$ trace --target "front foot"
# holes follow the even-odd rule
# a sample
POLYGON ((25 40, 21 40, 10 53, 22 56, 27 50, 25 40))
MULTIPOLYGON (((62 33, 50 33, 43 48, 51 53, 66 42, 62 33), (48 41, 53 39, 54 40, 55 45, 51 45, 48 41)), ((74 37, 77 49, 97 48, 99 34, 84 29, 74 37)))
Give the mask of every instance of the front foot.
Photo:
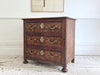
POLYGON ((75 59, 74 59, 70 62, 75 63, 75 59))
POLYGON ((27 64, 28 63, 27 59, 24 59, 24 62, 22 63, 27 64))
POLYGON ((67 72, 69 70, 65 67, 63 67, 62 70, 62 72, 67 72))

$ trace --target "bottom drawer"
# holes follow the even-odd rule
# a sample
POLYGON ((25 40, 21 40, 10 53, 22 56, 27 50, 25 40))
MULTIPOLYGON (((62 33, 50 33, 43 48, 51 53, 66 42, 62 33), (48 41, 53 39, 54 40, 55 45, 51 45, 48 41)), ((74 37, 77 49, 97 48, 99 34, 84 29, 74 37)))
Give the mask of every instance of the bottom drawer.
POLYGON ((62 60, 61 56, 62 58, 61 53, 61 52, 48 51, 42 50, 31 49, 27 49, 26 51, 25 49, 25 57, 29 59, 35 59, 41 61, 41 60, 44 61, 46 62, 44 63, 48 62, 57 64, 61 64, 61 58, 62 60))

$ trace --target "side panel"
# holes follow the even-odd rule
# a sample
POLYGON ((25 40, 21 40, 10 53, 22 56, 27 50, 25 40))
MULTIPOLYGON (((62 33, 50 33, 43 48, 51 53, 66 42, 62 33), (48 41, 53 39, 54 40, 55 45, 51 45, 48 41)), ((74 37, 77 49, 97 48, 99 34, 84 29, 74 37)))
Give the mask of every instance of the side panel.
POLYGON ((69 63, 73 58, 74 60, 74 46, 75 36, 74 38, 75 32, 75 20, 69 19, 67 19, 67 23, 66 34, 66 38, 67 36, 66 41, 66 46, 67 52, 66 57, 67 55, 67 63, 69 63))

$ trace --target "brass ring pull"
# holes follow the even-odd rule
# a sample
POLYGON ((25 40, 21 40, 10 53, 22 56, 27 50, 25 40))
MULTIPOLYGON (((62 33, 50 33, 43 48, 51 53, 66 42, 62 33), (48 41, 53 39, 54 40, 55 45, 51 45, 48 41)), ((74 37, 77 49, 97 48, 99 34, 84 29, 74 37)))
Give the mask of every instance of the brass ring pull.
POLYGON ((51 27, 49 24, 49 27, 48 25, 49 29, 53 30, 57 28, 59 26, 55 25, 54 27, 51 27))
POLYGON ((53 58, 54 57, 58 56, 56 55, 58 54, 53 55, 49 53, 48 55, 53 58))
POLYGON ((37 52, 36 51, 32 51, 31 49, 30 54, 36 54, 37 52))
POLYGON ((53 44, 57 43, 57 40, 53 41, 48 40, 49 43, 53 44))

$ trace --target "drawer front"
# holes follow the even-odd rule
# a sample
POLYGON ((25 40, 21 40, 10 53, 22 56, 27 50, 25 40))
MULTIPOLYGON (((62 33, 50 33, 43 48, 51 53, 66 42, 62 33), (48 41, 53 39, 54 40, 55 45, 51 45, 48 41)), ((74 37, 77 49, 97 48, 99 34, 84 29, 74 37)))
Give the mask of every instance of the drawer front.
POLYGON ((46 51, 45 54, 46 59, 49 61, 55 62, 61 64, 62 61, 60 60, 62 59, 61 52, 51 52, 53 51, 49 52, 51 51, 46 51))
POLYGON ((62 64, 61 63, 61 59, 62 55, 61 57, 61 52, 56 52, 52 51, 54 52, 51 51, 39 50, 28 48, 30 49, 25 50, 25 54, 27 58, 32 59, 40 60, 49 62, 54 63, 62 64))
POLYGON ((43 50, 38 50, 29 48, 25 50, 25 54, 27 58, 34 59, 46 60, 45 59, 45 54, 43 50))
POLYGON ((40 45, 44 46, 57 47, 62 47, 62 41, 60 37, 53 37, 39 36, 27 36, 26 41, 28 45, 40 45))
POLYGON ((45 25, 45 29, 47 30, 46 33, 47 31, 50 32, 57 33, 61 32, 61 27, 62 29, 61 25, 62 27, 61 22, 46 22, 45 25))
POLYGON ((37 36, 38 34, 41 35, 39 34, 44 35, 48 35, 49 33, 49 36, 55 34, 56 35, 57 34, 58 35, 59 34, 60 36, 62 31, 61 30, 62 26, 61 28, 62 25, 61 24, 63 23, 59 22, 48 22, 42 23, 43 22, 39 23, 26 23, 25 26, 26 33, 30 33, 35 35, 35 32, 37 36))

